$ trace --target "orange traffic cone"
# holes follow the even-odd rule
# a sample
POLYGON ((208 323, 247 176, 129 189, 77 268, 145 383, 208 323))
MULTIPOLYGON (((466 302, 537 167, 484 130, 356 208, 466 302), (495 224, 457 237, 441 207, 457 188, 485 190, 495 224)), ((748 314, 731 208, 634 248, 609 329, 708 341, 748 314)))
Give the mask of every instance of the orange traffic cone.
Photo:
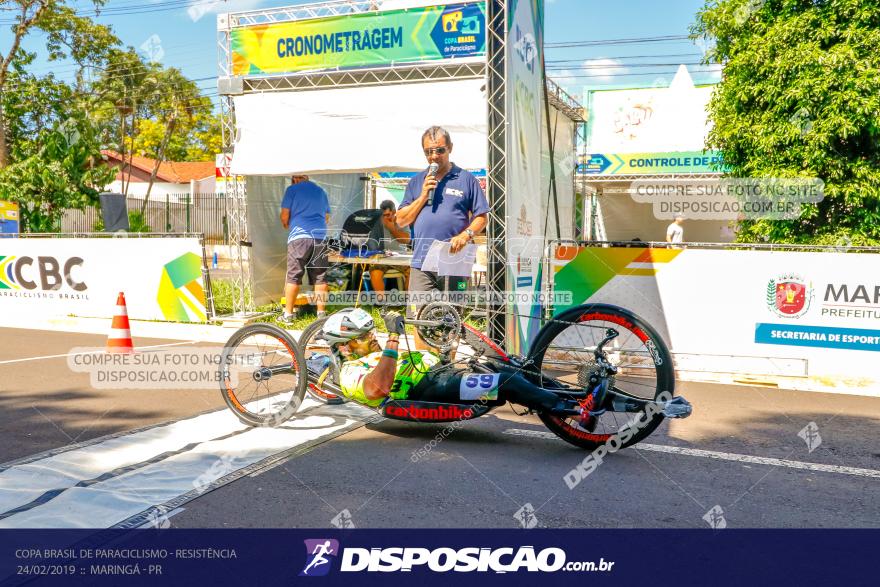
POLYGON ((124 293, 120 292, 117 299, 115 312, 112 321, 110 334, 107 343, 107 353, 130 353, 134 352, 133 342, 131 336, 130 327, 124 293))

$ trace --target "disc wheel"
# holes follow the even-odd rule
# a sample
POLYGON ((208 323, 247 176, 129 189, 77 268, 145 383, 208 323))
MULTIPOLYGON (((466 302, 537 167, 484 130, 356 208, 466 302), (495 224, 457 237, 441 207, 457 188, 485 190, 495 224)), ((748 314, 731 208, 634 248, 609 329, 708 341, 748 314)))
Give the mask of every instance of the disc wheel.
MULTIPOLYGON (((538 384, 546 388, 575 391, 583 391, 597 366, 594 351, 611 328, 620 334, 603 347, 610 362, 618 368, 617 374, 610 378, 609 389, 638 398, 648 400, 670 399, 674 392, 675 377, 671 356, 662 338, 653 328, 635 314, 616 306, 596 304, 576 307, 559 314, 539 332, 530 352, 538 384)), ((633 412, 615 412, 610 409, 586 422, 577 416, 566 417, 545 413, 537 414, 543 423, 554 433, 568 442, 584 449, 595 449, 610 442, 615 434, 620 448, 630 446, 649 436, 664 419, 661 413, 633 412)))
POLYGON ((243 423, 252 426, 278 426, 294 415, 302 402, 306 389, 307 380, 305 376, 303 355, 299 347, 285 330, 270 324, 250 324, 237 331, 226 344, 222 353, 220 366, 221 374, 220 390, 226 404, 243 423))
MULTIPOLYGON (((299 345, 302 350, 306 367, 313 377, 317 377, 321 381, 326 381, 338 387, 340 379, 340 365, 338 356, 331 352, 329 345, 323 337, 323 328, 328 318, 324 317, 312 322, 302 333, 299 338, 299 345)), ((324 403, 331 401, 345 401, 345 399, 324 389, 320 384, 308 382, 306 389, 307 394, 314 400, 324 403)))

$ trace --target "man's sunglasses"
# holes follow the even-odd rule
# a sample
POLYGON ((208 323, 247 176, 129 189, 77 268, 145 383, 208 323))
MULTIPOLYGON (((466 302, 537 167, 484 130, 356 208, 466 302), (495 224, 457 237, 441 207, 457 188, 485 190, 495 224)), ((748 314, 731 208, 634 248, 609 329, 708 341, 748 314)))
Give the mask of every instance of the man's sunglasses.
POLYGON ((435 154, 442 155, 448 152, 448 147, 439 147, 435 148, 424 149, 425 156, 430 156, 435 154))
POLYGON ((352 340, 363 342, 368 342, 372 341, 375 337, 375 333, 371 330, 352 340))

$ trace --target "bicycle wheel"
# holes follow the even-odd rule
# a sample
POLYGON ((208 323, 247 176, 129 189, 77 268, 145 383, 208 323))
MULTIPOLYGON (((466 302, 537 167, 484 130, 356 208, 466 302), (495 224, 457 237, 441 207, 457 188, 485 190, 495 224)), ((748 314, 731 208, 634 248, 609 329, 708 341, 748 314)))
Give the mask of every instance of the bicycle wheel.
MULTIPOLYGON (((299 346, 302 350, 306 367, 312 375, 322 381, 327 381, 338 387, 339 383, 340 365, 337 356, 331 353, 329 345, 322 337, 323 327, 328 318, 324 317, 313 322, 303 331, 299 338, 299 346)), ((332 400, 336 401, 345 399, 323 389, 321 385, 309 382, 306 388, 307 393, 312 399, 324 403, 332 400)))
POLYGON ((292 417, 302 402, 306 389, 307 380, 303 369, 304 363, 302 351, 285 330, 270 324, 252 324, 239 329, 226 343, 221 358, 221 378, 220 389, 225 402, 242 422, 251 426, 277 426, 292 417))
MULTIPOLYGON (((597 367, 593 352, 611 327, 620 334, 604 346, 609 360, 619 371, 610 381, 609 389, 641 399, 656 400, 665 391, 671 397, 674 392, 675 379, 671 356, 666 345, 658 333, 642 319, 627 310, 611 305, 591 304, 570 309, 557 316, 538 333, 529 355, 536 371, 537 383, 543 387, 582 391, 587 385, 591 374, 597 367)), ((539 413, 539 417, 548 428, 562 439, 581 448, 594 449, 607 443, 617 434, 620 448, 635 444, 650 435, 664 419, 661 413, 631 412, 608 411, 594 418, 594 424, 585 429, 578 418, 539 413)))

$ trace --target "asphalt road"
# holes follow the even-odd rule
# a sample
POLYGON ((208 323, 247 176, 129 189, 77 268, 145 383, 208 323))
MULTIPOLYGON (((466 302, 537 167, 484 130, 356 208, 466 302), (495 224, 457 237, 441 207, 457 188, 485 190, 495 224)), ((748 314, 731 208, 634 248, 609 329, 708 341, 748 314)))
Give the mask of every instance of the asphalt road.
MULTIPOLYGON (((506 408, 467 423, 446 437, 443 425, 410 424, 386 420, 356 428, 252 475, 222 486, 187 503, 169 519, 171 527, 331 527, 345 523, 360 527, 520 527, 523 521, 542 527, 642 528, 647 527, 708 527, 710 521, 730 527, 880 527, 880 398, 788 391, 762 387, 680 383, 677 389, 693 403, 694 415, 687 420, 667 422, 639 447, 606 456, 600 466, 570 490, 564 479, 588 454, 551 436, 535 417, 521 417, 506 408), (814 431, 812 449, 799 434, 807 426, 814 431)), ((100 390, 90 387, 88 376, 70 372, 65 355, 74 347, 103 345, 104 337, 0 328, 0 396, 1 462, 100 436, 185 417, 224 406, 217 390, 165 391, 100 390)), ((139 348, 171 341, 135 340, 139 348)))
MULTIPOLYGON (((215 385, 205 384, 202 389, 158 389, 144 390, 96 387, 91 386, 89 373, 72 371, 68 366, 68 354, 78 348, 105 348, 107 336, 98 335, 0 328, 0 428, 5 442, 0 443, 0 462, 5 462, 43 451, 111 434, 183 417, 211 409, 219 409, 225 405, 215 385)), ((217 347, 215 343, 190 343, 134 337, 134 346, 139 349, 161 345, 196 347, 206 346, 217 347)))

